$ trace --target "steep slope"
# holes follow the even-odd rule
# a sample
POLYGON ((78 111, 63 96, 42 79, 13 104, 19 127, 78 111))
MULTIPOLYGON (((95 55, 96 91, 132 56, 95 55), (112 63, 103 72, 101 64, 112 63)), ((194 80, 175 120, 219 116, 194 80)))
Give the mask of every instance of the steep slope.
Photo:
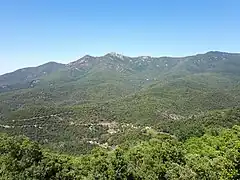
MULTIPOLYGON (((204 84, 199 83, 199 86, 204 85, 207 89, 216 83, 216 88, 221 88, 223 86, 228 86, 228 81, 239 82, 240 55, 220 52, 207 52, 209 53, 199 55, 179 58, 163 57, 158 58, 146 56, 133 57, 129 57, 114 53, 105 54, 105 56, 95 57, 87 55, 74 62, 65 65, 52 62, 38 67, 24 69, 0 76, 0 82, 1 86, 0 91, 5 92, 7 91, 11 93, 0 93, 0 99, 2 99, 2 106, 8 106, 8 108, 19 108, 26 104, 31 105, 31 103, 37 104, 48 105, 63 104, 68 105, 104 101, 112 99, 117 99, 147 89, 150 85, 159 84, 160 90, 162 85, 172 83, 171 88, 177 88, 181 82, 173 83, 177 79, 179 81, 186 76, 190 76, 194 74, 205 73, 205 78, 210 80, 204 84), (223 79, 222 83, 217 83, 223 79), (212 76, 219 77, 214 79, 212 76)), ((204 78, 198 78, 190 81, 199 81, 204 78)))
POLYGON ((35 85, 39 83, 39 79, 41 79, 41 78, 57 71, 60 69, 65 67, 65 65, 63 64, 58 63, 54 62, 51 62, 44 64, 37 67, 31 67, 17 70, 17 71, 10 73, 5 74, 1 76, 0 77, 0 92, 3 92, 16 90, 20 89, 31 88, 35 86, 35 85))
POLYGON ((130 122, 134 122, 152 124, 157 123, 170 118, 177 119, 181 118, 183 116, 187 117, 190 114, 198 114, 210 110, 227 108, 240 106, 240 84, 229 79, 215 74, 198 74, 172 80, 165 82, 158 83, 141 92, 123 99, 114 102, 110 105, 111 111, 116 112, 120 120, 124 120, 130 122))
POLYGON ((231 74, 240 75, 240 72, 238 68, 240 65, 240 55, 236 53, 227 53, 215 51, 212 51, 205 54, 198 54, 200 55, 193 56, 186 58, 185 67, 188 70, 193 73, 204 72, 214 72, 218 73, 231 74))
POLYGON ((66 65, 51 63, 35 68, 31 68, 24 71, 19 70, 15 72, 1 76, 2 82, 7 83, 13 87, 19 83, 25 85, 17 88, 12 88, 0 93, 0 119, 1 131, 17 135, 24 134, 31 138, 49 146, 54 149, 60 149, 64 151, 85 152, 97 145, 107 141, 111 143, 117 141, 118 131, 112 127, 130 127, 134 129, 140 126, 146 126, 171 127, 162 129, 174 133, 171 125, 194 115, 199 116, 213 110, 240 107, 240 75, 238 69, 240 69, 240 55, 236 54, 217 52, 209 52, 193 56, 176 58, 168 57, 151 57, 147 56, 129 57, 114 53, 110 53, 100 57, 86 56, 66 65))
MULTIPOLYGON (((12 109, 23 108, 26 106, 37 105, 58 106, 59 104, 66 105, 73 105, 87 103, 96 103, 121 98, 143 91, 151 86, 150 88, 157 84, 160 92, 163 91, 166 85, 174 91, 180 85, 186 82, 181 83, 182 79, 188 76, 187 81, 191 75, 202 73, 201 78, 196 78, 187 83, 199 83, 198 86, 204 86, 206 91, 216 84, 215 88, 222 89, 222 87, 229 86, 229 81, 233 84, 238 84, 239 80, 240 55, 221 52, 207 52, 209 53, 192 56, 179 58, 163 57, 158 58, 149 56, 129 57, 115 53, 106 54, 105 56, 95 57, 87 55, 74 62, 65 65, 52 62, 38 67, 24 69, 0 76, 1 87, 0 92, 8 91, 8 93, 0 93, 0 98, 2 102, 0 106, 1 109, 12 109), (206 77, 206 82, 202 83, 197 81, 205 81, 206 77)), ((236 87, 233 91, 235 92, 239 89, 236 87)), ((155 102, 158 104, 163 102, 155 102)), ((175 91, 177 93, 184 93, 175 91)))
POLYGON ((100 81, 107 80, 113 76, 119 79, 148 81, 152 81, 168 77, 169 76, 180 76, 188 74, 211 72, 239 75, 238 67, 240 66, 240 61, 239 63, 240 56, 239 54, 235 54, 219 52, 213 52, 213 51, 205 54, 201 54, 193 56, 179 58, 165 57, 153 57, 147 56, 129 57, 115 53, 106 54, 105 56, 95 57, 88 55, 66 65, 51 62, 38 67, 28 68, 17 70, 17 71, 0 76, 0 84, 3 89, 10 89, 6 87, 15 84, 21 84, 34 82, 25 87, 26 88, 30 87, 40 79, 43 84, 47 82, 52 82, 55 84, 59 84, 65 82, 75 81, 80 79, 84 79, 83 81, 91 80, 100 81))

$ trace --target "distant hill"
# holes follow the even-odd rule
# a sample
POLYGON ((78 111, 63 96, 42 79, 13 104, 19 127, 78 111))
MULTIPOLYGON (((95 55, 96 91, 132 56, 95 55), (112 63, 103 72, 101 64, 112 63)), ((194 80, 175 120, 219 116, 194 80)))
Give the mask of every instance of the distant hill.
POLYGON ((57 71, 60 69, 65 67, 65 65, 58 63, 54 62, 50 62, 48 63, 47 63, 37 67, 31 67, 17 70, 14 72, 5 74, 0 76, 0 92, 3 92, 15 90, 29 88, 33 87, 38 83, 39 79, 43 78, 44 76, 48 76, 48 75, 57 71))

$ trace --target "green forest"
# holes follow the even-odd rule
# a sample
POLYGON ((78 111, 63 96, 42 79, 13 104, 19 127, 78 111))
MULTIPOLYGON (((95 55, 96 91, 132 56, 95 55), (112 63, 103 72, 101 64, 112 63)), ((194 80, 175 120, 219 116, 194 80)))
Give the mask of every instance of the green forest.
POLYGON ((213 112, 203 117, 192 118, 178 122, 171 122, 158 128, 166 131, 170 130, 170 133, 165 133, 150 128, 146 128, 141 130, 131 129, 112 138, 114 139, 113 144, 118 144, 112 149, 108 149, 100 147, 95 147, 86 154, 74 155, 67 153, 63 153, 55 152, 23 136, 10 136, 6 134, 1 134, 0 147, 0 156, 1 166, 0 175, 1 179, 102 179, 180 179, 184 180, 191 179, 240 179, 240 126, 236 125, 240 123, 240 109, 234 109, 213 112))
POLYGON ((131 145, 127 142, 120 145, 114 150, 109 151, 101 148, 97 148, 91 151, 88 155, 74 156, 53 153, 24 137, 11 137, 1 133, 0 150, 1 155, 0 158, 1 164, 0 175, 1 179, 57 179, 127 179, 131 180, 136 179, 192 179, 240 179, 240 126, 234 126, 229 129, 223 129, 216 131, 210 131, 199 137, 191 137, 183 142, 171 136, 159 134, 153 131, 145 132, 149 139, 138 141, 135 145, 131 145))
POLYGON ((240 54, 212 51, 207 53, 184 57, 131 57, 110 53, 103 56, 95 57, 88 55, 68 64, 61 64, 52 62, 36 67, 25 68, 0 76, 0 179, 7 180, 79 180, 122 180, 211 180, 240 179, 240 54))

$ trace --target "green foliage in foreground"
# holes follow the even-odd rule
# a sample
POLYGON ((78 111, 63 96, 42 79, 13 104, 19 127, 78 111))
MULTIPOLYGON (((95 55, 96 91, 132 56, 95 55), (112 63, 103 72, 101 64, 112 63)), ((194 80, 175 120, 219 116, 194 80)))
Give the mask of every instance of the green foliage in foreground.
POLYGON ((93 150, 91 154, 78 157, 54 154, 40 148, 36 143, 32 142, 25 138, 21 137, 11 137, 4 135, 0 135, 0 179, 79 179, 155 179, 223 179, 240 179, 240 126, 235 126, 231 129, 224 129, 214 134, 207 133, 201 137, 197 137, 191 138, 182 143, 171 137, 162 138, 161 135, 157 135, 148 140, 140 142, 134 146, 122 145, 111 151, 100 149, 93 150))

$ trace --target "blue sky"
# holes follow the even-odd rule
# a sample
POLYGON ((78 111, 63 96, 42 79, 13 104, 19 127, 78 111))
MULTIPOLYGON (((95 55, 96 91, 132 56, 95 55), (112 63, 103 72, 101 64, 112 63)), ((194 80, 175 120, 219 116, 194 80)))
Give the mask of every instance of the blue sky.
POLYGON ((67 63, 87 54, 96 56, 103 55, 109 52, 116 52, 131 56, 145 55, 156 56, 182 56, 205 52, 210 50, 214 50, 234 52, 239 52, 240 42, 240 0, 8 0, 6 1, 0 1, 0 74, 24 67, 38 65, 50 61, 54 61, 67 63))

